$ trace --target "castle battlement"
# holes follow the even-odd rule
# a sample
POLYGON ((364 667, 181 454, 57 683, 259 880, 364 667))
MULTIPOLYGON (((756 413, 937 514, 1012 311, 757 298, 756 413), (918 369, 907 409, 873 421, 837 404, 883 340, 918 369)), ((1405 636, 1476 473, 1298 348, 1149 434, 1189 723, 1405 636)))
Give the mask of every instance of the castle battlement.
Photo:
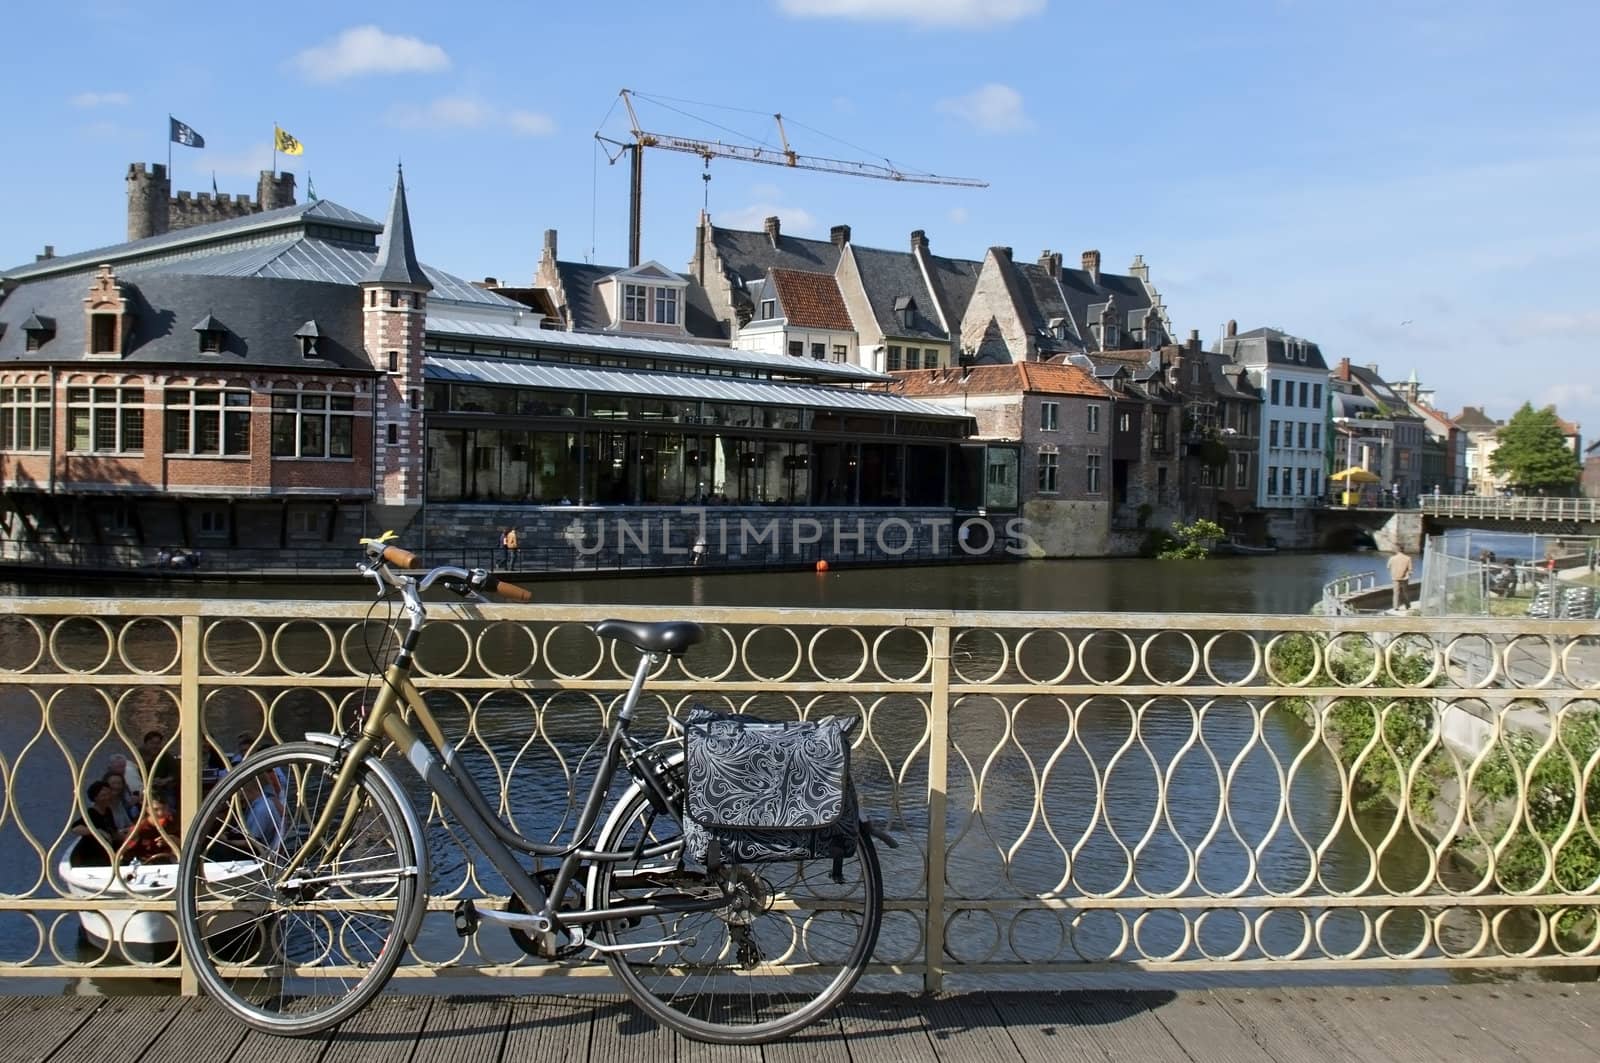
POLYGON ((136 240, 175 230, 237 218, 293 205, 295 201, 295 176, 288 172, 260 171, 256 195, 179 191, 173 194, 167 167, 163 164, 130 163, 126 179, 128 192, 128 240, 136 240))

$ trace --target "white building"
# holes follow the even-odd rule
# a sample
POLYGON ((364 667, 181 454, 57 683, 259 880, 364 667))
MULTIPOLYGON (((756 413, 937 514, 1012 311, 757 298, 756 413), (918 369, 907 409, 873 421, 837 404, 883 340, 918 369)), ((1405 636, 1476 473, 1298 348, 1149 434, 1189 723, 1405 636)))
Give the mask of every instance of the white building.
POLYGON ((1233 362, 1244 367, 1263 399, 1256 501, 1262 509, 1316 508, 1324 504, 1328 431, 1328 403, 1329 371, 1317 344, 1267 327, 1239 334, 1231 321, 1220 349, 1233 362))

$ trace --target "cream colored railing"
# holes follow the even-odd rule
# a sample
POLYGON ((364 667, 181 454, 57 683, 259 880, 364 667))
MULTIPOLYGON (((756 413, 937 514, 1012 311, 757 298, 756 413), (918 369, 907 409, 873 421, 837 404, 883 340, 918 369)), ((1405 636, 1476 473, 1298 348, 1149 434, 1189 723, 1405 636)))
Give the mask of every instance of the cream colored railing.
POLYGON ((1418 499, 1418 507, 1424 514, 1443 517, 1516 520, 1600 522, 1600 500, 1589 498, 1532 496, 1515 496, 1511 497, 1466 495, 1460 496, 1422 494, 1418 499))
MULTIPOLYGON (((1397 618, 733 609, 626 609, 641 620, 692 615, 710 628, 706 643, 658 670, 638 726, 662 731, 664 714, 697 701, 776 717, 839 710, 862 715, 854 767, 864 806, 902 840, 883 855, 890 901, 874 969, 940 986, 948 976, 1535 966, 1600 965, 1600 830, 1600 624, 1397 618)), ((388 627, 357 604, 18 599, 0 617, 0 976, 180 977, 182 965, 169 955, 130 961, 78 941, 79 912, 170 911, 171 897, 67 897, 60 867, 87 787, 115 752, 137 753, 143 733, 157 729, 179 765, 182 820, 195 812, 208 759, 349 724, 372 691, 367 676, 388 627)), ((480 771, 479 780, 523 830, 551 835, 569 810, 586 750, 626 687, 633 651, 601 645, 587 629, 596 608, 439 607, 423 641, 420 685, 480 771)), ((502 895, 489 867, 469 858, 433 806, 428 821, 436 898, 404 974, 547 972, 494 931, 466 941, 451 932, 449 911, 460 897, 502 895)))

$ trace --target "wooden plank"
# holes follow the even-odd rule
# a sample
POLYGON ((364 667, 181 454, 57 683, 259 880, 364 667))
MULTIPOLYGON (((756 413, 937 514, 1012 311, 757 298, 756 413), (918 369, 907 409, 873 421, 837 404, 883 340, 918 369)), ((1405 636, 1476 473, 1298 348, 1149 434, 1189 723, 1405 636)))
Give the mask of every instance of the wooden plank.
POLYGON ((246 1037, 247 1028, 213 1000, 202 998, 183 998, 178 1006, 175 1018, 142 1056, 137 1057, 139 1063, 190 1063, 195 1059, 228 1060, 246 1037))
POLYGON ((811 1026, 781 1041, 763 1046, 762 1055, 766 1063, 852 1063, 837 1008, 811 1026))
POLYGON ((1144 1063, 1189 1063, 1189 1056, 1162 1023, 1151 1014, 1151 1005, 1171 1000, 1173 993, 1092 992, 1060 994, 1060 1003, 1067 1017, 1093 1038, 1100 1041, 1108 1057, 1137 1059, 1144 1063))
POLYGON ((1422 998, 1433 1023, 1453 1031, 1471 1045, 1469 1055, 1549 1063, 1576 1063, 1580 1060, 1594 1060, 1593 1051, 1551 1031, 1546 1024, 1531 1017, 1523 1008, 1485 1007, 1482 1000, 1469 1000, 1457 986, 1432 986, 1413 990, 1422 998))
POLYGON ((1370 1059, 1347 1044, 1317 1018, 1290 1005, 1278 991, 1217 989, 1210 994, 1253 1040, 1275 1059, 1285 1063, 1323 1063, 1327 1060, 1345 1058, 1370 1059))
POLYGON ((673 1063, 676 1050, 674 1033, 650 1018, 625 997, 607 997, 595 1007, 588 1057, 591 1063, 673 1063))
POLYGON ((1479 1030, 1507 1044, 1525 1058, 1536 1044, 1540 1060, 1571 1057, 1574 1052, 1592 1060, 1600 1037, 1592 1027, 1593 1015, 1583 1015, 1589 1008, 1585 1001, 1591 994, 1568 996, 1577 986, 1552 987, 1536 983, 1459 985, 1450 987, 1451 996, 1480 1018, 1479 1030))
POLYGON ((1398 994, 1398 987, 1372 988, 1330 987, 1312 991, 1286 991, 1281 994, 1292 1006, 1303 1008, 1323 1021, 1347 1044, 1359 1043, 1361 1054, 1370 1058, 1374 1049, 1379 1059, 1408 1063, 1455 1063, 1459 1056, 1445 1051, 1442 1044, 1435 1043, 1436 1031, 1427 1022, 1419 1029, 1414 1029, 1398 994))
POLYGON ((1191 1060, 1202 1063, 1212 1060, 1227 1060, 1231 1063, 1275 1063, 1275 1058, 1247 1034, 1233 1017, 1206 993, 1182 992, 1163 1003, 1152 1003, 1150 1012, 1191 1060))
POLYGON ((416 1043, 411 1063, 479 1063, 500 1058, 510 1017, 511 1002, 505 998, 448 997, 434 1001, 427 1018, 427 1023, 416 1043))
POLYGON ((845 999, 838 1012, 847 1046, 854 1060, 869 1060, 873 1063, 933 1063, 937 1059, 921 1011, 921 1000, 904 994, 859 994, 845 999))
POLYGON ((428 997, 391 994, 380 996, 338 1026, 323 1057, 323 1063, 370 1063, 377 1059, 408 1059, 426 1023, 433 999, 428 997))
POLYGON ((104 1061, 111 1059, 137 1059, 152 1045, 181 1010, 181 999, 174 997, 118 997, 109 999, 74 1034, 71 1040, 58 1049, 52 1060, 104 1061))
POLYGON ((30 1063, 48 1058, 72 1038, 93 1016, 105 1002, 106 997, 21 997, 8 1001, 6 1009, 0 1013, 0 1020, 6 1033, 0 1040, 0 1060, 4 1063, 30 1063))
POLYGON ((987 995, 968 993, 924 998, 923 1013, 930 1042, 937 1058, 952 1063, 1014 1063, 1024 1058, 1007 1031, 1006 1024, 987 995))
POLYGON ((1109 1056, 1101 1041, 1088 1028, 1077 1023, 1067 1010, 1064 1001, 1066 994, 1052 992, 1033 994, 1011 993, 992 994, 991 999, 1006 1026, 1007 1033, 1023 1058, 1030 1061, 1061 1060, 1073 1063, 1105 1063, 1109 1056))
POLYGON ((333 1034, 329 1031, 303 1037, 279 1037, 247 1029, 244 1039, 235 1051, 228 1063, 319 1063, 333 1034))
POLYGON ((512 1002, 509 1013, 509 1022, 502 1058, 513 1063, 578 1063, 589 1058, 592 1024, 600 1003, 596 998, 585 996, 546 996, 519 999, 512 1002))

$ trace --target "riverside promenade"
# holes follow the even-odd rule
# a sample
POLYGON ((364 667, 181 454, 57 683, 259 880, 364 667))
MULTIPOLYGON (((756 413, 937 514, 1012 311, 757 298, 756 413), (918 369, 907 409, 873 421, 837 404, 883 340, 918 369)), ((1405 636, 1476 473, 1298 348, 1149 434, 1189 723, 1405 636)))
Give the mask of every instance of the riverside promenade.
POLYGON ((501 1061, 559 1063, 723 1060, 822 1063, 1000 1063, 1069 1060, 1150 1063, 1321 1063, 1336 1060, 1453 1063, 1457 1060, 1563 1063, 1600 1059, 1600 988, 1594 984, 1520 983, 1443 986, 1056 993, 994 993, 854 996, 824 1022, 781 1043, 749 1048, 711 1046, 685 1040, 651 1023, 620 997, 442 997, 387 995, 332 1032, 306 1039, 281 1039, 250 1031, 208 1000, 171 997, 0 997, 0 1063, 167 1063, 342 1063, 346 1061, 501 1061))

